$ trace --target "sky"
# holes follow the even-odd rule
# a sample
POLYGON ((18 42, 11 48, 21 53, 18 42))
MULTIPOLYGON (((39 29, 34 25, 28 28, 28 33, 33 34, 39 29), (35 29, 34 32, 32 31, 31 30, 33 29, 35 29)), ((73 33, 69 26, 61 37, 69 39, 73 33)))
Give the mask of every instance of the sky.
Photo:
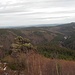
POLYGON ((0 27, 5 26, 3 27, 8 26, 23 26, 21 25, 27 26, 41 24, 55 24, 66 23, 75 22, 75 0, 0 0, 0 27))

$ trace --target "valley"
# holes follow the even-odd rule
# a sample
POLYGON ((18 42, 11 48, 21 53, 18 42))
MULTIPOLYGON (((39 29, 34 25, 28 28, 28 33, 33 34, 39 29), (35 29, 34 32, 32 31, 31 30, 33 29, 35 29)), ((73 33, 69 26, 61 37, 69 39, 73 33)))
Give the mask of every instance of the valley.
POLYGON ((10 28, 0 29, 0 64, 0 75, 4 75, 4 73, 8 73, 8 75, 39 75, 75 75, 75 23, 67 23, 69 24, 65 24, 54 26, 48 26, 34 27, 30 27, 10 28), (6 66, 7 68, 7 70, 3 70, 6 66), (7 63, 5 67, 4 63, 7 63))

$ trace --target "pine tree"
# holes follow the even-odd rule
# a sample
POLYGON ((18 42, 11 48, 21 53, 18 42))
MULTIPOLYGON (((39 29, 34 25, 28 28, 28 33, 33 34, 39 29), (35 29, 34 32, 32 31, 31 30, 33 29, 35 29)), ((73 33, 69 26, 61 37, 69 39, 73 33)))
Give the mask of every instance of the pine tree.
POLYGON ((14 58, 14 62, 12 64, 10 63, 10 65, 9 65, 11 69, 16 70, 18 71, 18 75, 20 75, 21 71, 22 71, 26 68, 29 70, 28 64, 29 65, 29 61, 27 57, 28 57, 28 53, 30 50, 33 49, 33 45, 31 44, 29 39, 23 38, 24 37, 18 36, 17 38, 15 38, 14 43, 12 43, 12 45, 11 45, 11 50, 12 50, 11 56, 14 58), (22 52, 25 56, 24 57, 21 56, 22 55, 22 52), (12 66, 12 65, 14 65, 12 66), (25 57, 26 56, 26 57, 25 57), (26 65, 27 65, 27 66, 26 65))

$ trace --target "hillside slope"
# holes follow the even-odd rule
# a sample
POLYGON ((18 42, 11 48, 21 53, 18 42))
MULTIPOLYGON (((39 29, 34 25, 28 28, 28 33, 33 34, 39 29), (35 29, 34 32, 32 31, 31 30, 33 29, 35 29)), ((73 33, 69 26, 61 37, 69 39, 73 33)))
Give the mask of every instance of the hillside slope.
POLYGON ((17 37, 15 36, 20 36, 25 37, 30 39, 33 44, 38 45, 36 44, 41 44, 46 43, 53 42, 57 44, 58 43, 62 45, 63 46, 68 48, 68 47, 72 49, 75 49, 75 23, 71 23, 69 24, 65 24, 57 26, 49 27, 51 26, 47 27, 36 27, 24 28, 20 28, 6 29, 0 29, 0 45, 3 45, 6 50, 10 50, 9 49, 8 45, 9 47, 10 45, 13 40, 13 38, 17 37))
MULTIPOLYGON (((75 75, 75 62, 73 61, 67 61, 63 60, 53 59, 46 58, 32 51, 30 53, 29 51, 26 61, 28 61, 26 66, 25 70, 24 70, 20 72, 24 75, 75 75)), ((8 73, 10 75, 10 74, 12 75, 16 74, 14 75, 18 75, 18 72, 15 70, 6 69, 8 70, 6 71, 5 72, 8 73)), ((5 73, 3 72, 1 74, 1 70, 0 73, 1 75, 5 73)))
POLYGON ((21 75, 21 72, 24 75, 75 75, 75 23, 69 23, 71 24, 66 24, 57 26, 49 27, 38 27, 22 28, 6 29, 0 29, 0 62, 0 73, 1 75, 5 73, 7 73, 13 75, 21 75), (4 71, 3 68, 6 66, 5 65, 4 63, 7 63, 7 70, 4 71), (27 42, 26 38, 32 40, 28 42, 27 42), (17 37, 18 37, 18 39, 14 39, 17 37), (3 67, 2 69, 1 67, 3 67), (18 41, 15 41, 16 40, 18 41), (15 58, 12 58, 13 57, 15 58))

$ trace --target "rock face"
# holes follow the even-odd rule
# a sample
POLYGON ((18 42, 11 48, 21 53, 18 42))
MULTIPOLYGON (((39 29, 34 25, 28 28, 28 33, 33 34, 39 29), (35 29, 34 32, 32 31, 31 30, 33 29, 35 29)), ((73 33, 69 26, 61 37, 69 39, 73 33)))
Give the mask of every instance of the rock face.
POLYGON ((0 61, 0 74, 3 75, 3 74, 7 75, 9 73, 5 72, 7 71, 7 63, 1 63, 0 61))

